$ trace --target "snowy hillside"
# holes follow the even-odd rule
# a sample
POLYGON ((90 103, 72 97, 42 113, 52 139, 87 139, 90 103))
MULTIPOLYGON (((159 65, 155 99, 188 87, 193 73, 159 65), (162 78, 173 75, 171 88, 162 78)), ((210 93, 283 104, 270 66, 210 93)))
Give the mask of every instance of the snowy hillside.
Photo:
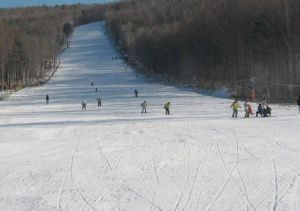
POLYGON ((242 119, 244 112, 240 112, 238 119, 231 119, 230 101, 202 95, 186 90, 160 84, 145 83, 144 79, 129 68, 125 71, 125 63, 111 58, 117 55, 105 34, 103 24, 95 23, 76 28, 71 45, 62 56, 61 66, 51 81, 42 87, 28 88, 12 95, 8 100, 0 103, 0 210, 126 210, 130 211, 163 210, 217 210, 300 210, 300 116, 295 106, 279 106, 273 105, 274 117, 242 119), (170 116, 165 116, 163 106, 167 101, 171 102, 170 116), (140 105, 146 99, 148 103, 148 114, 142 114, 140 105), (103 100, 103 106, 98 109, 96 99, 99 95, 103 100), (87 100, 87 111, 80 110, 82 100, 87 100), (139 91, 139 98, 134 98, 134 88, 139 91), (50 104, 44 103, 47 93, 50 97, 50 104))

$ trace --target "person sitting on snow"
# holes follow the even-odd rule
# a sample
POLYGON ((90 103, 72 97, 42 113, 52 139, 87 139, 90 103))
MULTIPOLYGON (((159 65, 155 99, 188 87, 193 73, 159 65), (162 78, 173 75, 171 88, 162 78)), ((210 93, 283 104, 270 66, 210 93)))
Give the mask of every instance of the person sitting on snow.
POLYGON ((263 104, 262 109, 262 116, 264 117, 268 117, 267 108, 266 104, 263 104))
POLYGON ((271 113, 272 109, 271 108, 267 103, 266 107, 266 111, 267 115, 271 116, 271 113))
POLYGON ((262 104, 259 104, 256 112, 256 116, 257 118, 259 113, 262 117, 263 114, 263 111, 262 104))

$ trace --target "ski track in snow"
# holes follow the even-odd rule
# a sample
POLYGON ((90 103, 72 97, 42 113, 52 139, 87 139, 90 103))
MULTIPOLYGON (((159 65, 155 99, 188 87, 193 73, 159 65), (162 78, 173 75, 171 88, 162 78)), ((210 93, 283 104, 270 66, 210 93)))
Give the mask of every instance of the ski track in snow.
POLYGON ((274 160, 272 162, 273 166, 274 176, 274 198, 273 202, 272 209, 274 211, 277 209, 278 199, 278 179, 277 175, 276 168, 274 160))
POLYGON ((275 117, 271 118, 242 118, 244 112, 239 112, 240 118, 232 119, 230 106, 231 100, 216 98, 199 94, 191 90, 152 82, 130 68, 125 69, 126 64, 120 59, 111 59, 118 55, 106 35, 104 23, 94 23, 76 28, 70 47, 61 56, 61 65, 52 79, 45 86, 27 88, 11 95, 7 101, 0 101, 0 202, 1 210, 130 210, 162 210, 166 211, 175 210, 223 210, 227 211, 254 210, 299 210, 300 147, 299 132, 300 125, 298 107, 291 106, 272 105, 275 117), (166 101, 171 101, 171 116, 165 116, 163 106, 166 101), (146 99, 148 104, 147 114, 141 114, 140 105, 146 99), (88 102, 86 111, 81 111, 81 103, 84 99, 88 102), (103 100, 103 105, 99 109, 96 100, 100 96, 103 100), (47 93, 50 97, 50 103, 46 106, 45 99, 47 93), (134 98, 134 89, 139 90, 139 98, 134 98))

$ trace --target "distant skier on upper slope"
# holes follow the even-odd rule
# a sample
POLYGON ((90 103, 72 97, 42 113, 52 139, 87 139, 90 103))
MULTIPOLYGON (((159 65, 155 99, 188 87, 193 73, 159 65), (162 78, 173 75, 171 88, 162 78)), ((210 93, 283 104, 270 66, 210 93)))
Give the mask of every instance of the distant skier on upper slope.
POLYGON ((48 104, 50 99, 49 100, 49 95, 46 95, 46 104, 48 104))

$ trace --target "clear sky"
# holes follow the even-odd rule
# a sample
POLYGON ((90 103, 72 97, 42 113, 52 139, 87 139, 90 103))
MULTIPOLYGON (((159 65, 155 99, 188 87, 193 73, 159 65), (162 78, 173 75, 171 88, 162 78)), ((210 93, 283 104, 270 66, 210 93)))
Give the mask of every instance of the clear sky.
POLYGON ((54 5, 58 4, 58 5, 62 4, 66 4, 85 3, 103 3, 112 2, 116 0, 0 0, 0 8, 20 7, 28 6, 47 5, 54 5))

